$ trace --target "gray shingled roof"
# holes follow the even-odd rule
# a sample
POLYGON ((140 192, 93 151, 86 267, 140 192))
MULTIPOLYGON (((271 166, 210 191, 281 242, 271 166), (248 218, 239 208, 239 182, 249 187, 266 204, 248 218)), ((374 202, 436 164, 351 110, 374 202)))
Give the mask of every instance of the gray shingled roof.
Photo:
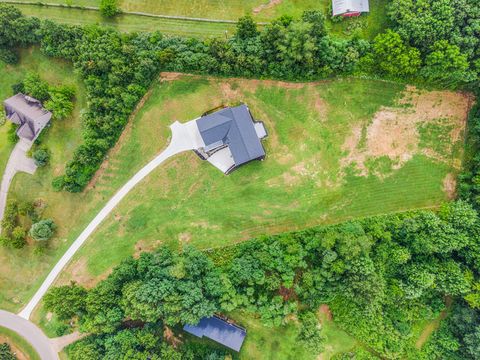
POLYGON ((40 102, 34 99, 20 93, 4 101, 4 105, 7 117, 14 123, 20 126, 17 132, 19 136, 30 140, 34 140, 48 123, 52 117, 52 113, 43 108, 40 102))
POLYGON ((228 146, 232 154, 236 167, 252 160, 261 158, 265 156, 265 151, 255 130, 254 121, 247 106, 241 105, 233 108, 228 107, 209 115, 203 117, 197 120, 197 125, 207 150, 212 146, 218 145, 220 142, 228 146))
POLYGON ((209 338, 229 348, 238 352, 242 345, 246 335, 246 330, 227 322, 215 316, 210 318, 202 318, 198 325, 185 325, 183 329, 187 332, 200 338, 205 337, 209 338))

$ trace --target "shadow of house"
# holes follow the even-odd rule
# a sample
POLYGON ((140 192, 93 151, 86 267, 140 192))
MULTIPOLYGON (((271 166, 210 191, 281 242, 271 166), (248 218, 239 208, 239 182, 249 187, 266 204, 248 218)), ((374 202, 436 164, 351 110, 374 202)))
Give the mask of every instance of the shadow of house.
POLYGON ((236 107, 226 107, 220 110, 204 116, 196 120, 198 130, 205 146, 201 148, 197 149, 196 153, 204 160, 206 160, 226 174, 228 174, 242 165, 255 160, 263 160, 266 154, 261 141, 267 136, 267 132, 263 123, 254 120, 247 106, 243 104, 236 107))
POLYGON ((49 122, 52 116, 52 113, 43 108, 41 103, 37 100, 33 98, 20 93, 4 101, 4 105, 7 118, 14 124, 18 125, 17 134, 20 138, 28 140, 33 142, 49 122))

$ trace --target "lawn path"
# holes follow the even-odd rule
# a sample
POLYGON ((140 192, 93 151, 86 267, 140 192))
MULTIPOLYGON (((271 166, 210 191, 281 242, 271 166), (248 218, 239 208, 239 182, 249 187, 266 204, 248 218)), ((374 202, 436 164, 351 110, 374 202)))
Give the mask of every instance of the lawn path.
POLYGON ((53 268, 33 297, 26 306, 19 314, 20 317, 28 320, 31 314, 60 273, 79 249, 100 224, 132 189, 156 168, 173 155, 186 151, 196 149, 202 146, 201 139, 196 126, 196 121, 194 120, 184 124, 176 122, 170 126, 172 133, 172 137, 170 143, 167 148, 154 159, 139 171, 114 195, 83 231, 53 268))

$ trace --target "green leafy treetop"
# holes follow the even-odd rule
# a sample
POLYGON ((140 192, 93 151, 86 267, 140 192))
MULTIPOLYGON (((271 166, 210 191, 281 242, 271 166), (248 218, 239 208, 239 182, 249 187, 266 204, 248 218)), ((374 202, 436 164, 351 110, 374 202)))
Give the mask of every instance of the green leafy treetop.
POLYGON ((37 241, 47 241, 53 236, 56 226, 53 221, 54 220, 48 219, 44 219, 32 225, 31 230, 30 228, 29 234, 31 237, 37 241))

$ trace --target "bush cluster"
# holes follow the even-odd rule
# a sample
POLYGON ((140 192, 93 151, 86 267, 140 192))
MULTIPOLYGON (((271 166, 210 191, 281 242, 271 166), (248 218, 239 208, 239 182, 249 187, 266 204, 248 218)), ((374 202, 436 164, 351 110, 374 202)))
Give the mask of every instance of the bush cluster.
POLYGON ((480 221, 477 212, 464 201, 445 205, 438 213, 426 211, 380 217, 263 238, 238 245, 235 251, 202 253, 188 246, 180 254, 163 247, 153 253, 143 253, 138 260, 130 258, 117 267, 109 277, 90 290, 81 289, 76 285, 52 289, 47 297, 47 309, 63 317, 78 317, 81 330, 102 338, 105 334, 117 334, 130 321, 138 322, 143 327, 173 326, 196 323, 203 317, 211 316, 215 313, 242 310, 257 314, 267 326, 280 326, 296 313, 301 323, 297 342, 309 351, 321 351, 323 338, 314 314, 321 304, 328 304, 333 312, 336 323, 383 357, 390 358, 400 355, 416 356, 422 354, 410 342, 415 323, 430 320, 446 308, 444 297, 454 298, 474 309, 480 307, 480 277, 478 270, 480 263, 479 243, 480 221), (226 255, 229 259, 217 259, 226 255))

